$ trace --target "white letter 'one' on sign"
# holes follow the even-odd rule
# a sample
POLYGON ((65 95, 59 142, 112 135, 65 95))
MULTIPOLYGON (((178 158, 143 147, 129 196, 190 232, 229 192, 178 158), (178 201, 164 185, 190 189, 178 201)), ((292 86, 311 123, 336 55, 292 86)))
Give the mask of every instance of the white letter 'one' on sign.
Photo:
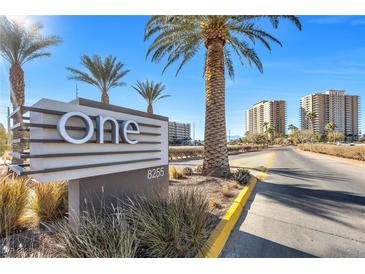
POLYGON ((138 140, 133 140, 129 139, 128 134, 140 134, 140 131, 139 126, 135 121, 131 120, 127 120, 122 123, 122 127, 120 128, 120 132, 122 136, 123 141, 130 144, 137 144, 138 142, 138 140), (130 125, 132 129, 128 129, 128 128, 130 125))
POLYGON ((92 121, 90 117, 85 114, 81 112, 75 112, 69 112, 63 115, 59 121, 58 120, 57 128, 59 133, 65 141, 75 144, 81 144, 85 143, 91 139, 93 135, 94 131, 94 126, 92 121), (86 128, 86 132, 84 136, 80 139, 76 139, 70 136, 67 131, 66 128, 67 120, 74 116, 79 117, 84 121, 86 128))

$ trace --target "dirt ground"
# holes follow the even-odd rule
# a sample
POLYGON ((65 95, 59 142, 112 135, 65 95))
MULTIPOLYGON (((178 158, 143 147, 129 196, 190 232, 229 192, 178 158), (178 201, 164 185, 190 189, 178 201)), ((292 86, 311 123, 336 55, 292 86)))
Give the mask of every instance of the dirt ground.
POLYGON ((190 176, 186 176, 186 178, 180 179, 176 179, 170 180, 170 191, 172 191, 183 188, 195 188, 202 191, 202 192, 206 197, 209 202, 212 213, 216 218, 214 218, 215 224, 219 222, 221 217, 223 217, 226 212, 243 187, 232 180, 222 178, 210 177, 198 175, 192 175, 190 176))

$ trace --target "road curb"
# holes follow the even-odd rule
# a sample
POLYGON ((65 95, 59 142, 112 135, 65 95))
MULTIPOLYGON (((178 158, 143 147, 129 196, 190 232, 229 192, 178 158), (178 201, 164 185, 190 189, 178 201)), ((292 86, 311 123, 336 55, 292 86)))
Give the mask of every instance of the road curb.
POLYGON ((218 258, 225 245, 226 242, 240 215, 252 192, 255 187, 257 182, 257 178, 252 175, 248 183, 241 191, 236 198, 219 223, 213 231, 210 236, 207 242, 207 247, 202 250, 198 255, 197 258, 218 258))

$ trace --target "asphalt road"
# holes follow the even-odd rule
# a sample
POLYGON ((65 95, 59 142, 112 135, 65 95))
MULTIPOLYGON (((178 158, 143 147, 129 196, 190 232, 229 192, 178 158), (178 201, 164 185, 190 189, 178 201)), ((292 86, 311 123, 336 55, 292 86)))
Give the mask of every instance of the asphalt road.
MULTIPOLYGON (((261 178, 235 227, 230 236, 220 257, 365 257, 365 163, 356 163, 318 154, 302 152, 292 148, 274 148, 258 152, 253 152, 229 157, 231 166, 246 166, 261 178), (269 168, 268 173, 260 172, 262 166, 269 168)), ((181 164, 198 164, 199 160, 181 164)))

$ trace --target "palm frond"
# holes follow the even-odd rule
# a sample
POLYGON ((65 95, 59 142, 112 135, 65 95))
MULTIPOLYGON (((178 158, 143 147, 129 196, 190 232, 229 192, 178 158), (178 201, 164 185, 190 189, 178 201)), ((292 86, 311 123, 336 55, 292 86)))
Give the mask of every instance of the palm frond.
POLYGON ((226 30, 226 37, 218 36, 218 39, 224 39, 224 45, 225 67, 230 77, 234 77, 234 69, 232 52, 243 66, 246 61, 249 65, 254 65, 260 72, 264 71, 262 63, 254 49, 254 45, 259 42, 270 51, 272 50, 271 43, 282 45, 281 41, 265 30, 257 23, 261 19, 268 19, 273 27, 277 28, 281 19, 285 19, 291 22, 299 29, 301 29, 301 24, 297 16, 250 16, 246 15, 234 16, 152 16, 148 21, 145 27, 145 31, 144 40, 152 39, 152 42, 147 51, 146 58, 151 57, 151 61, 156 62, 166 61, 162 71, 163 72, 173 64, 179 62, 176 73, 176 76, 184 65, 196 55, 200 51, 202 43, 206 43, 207 36, 204 34, 213 32, 216 30, 226 30))
POLYGON ((43 26, 39 23, 35 23, 28 26, 13 20, 8 19, 4 16, 0 16, 0 55, 11 64, 17 63, 21 65, 31 60, 42 57, 46 57, 52 54, 43 50, 45 49, 58 44, 62 41, 59 37, 51 35, 52 36, 43 36, 41 33, 43 26))
POLYGON ((107 92, 111 89, 117 87, 126 85, 126 83, 121 81, 126 75, 130 70, 123 70, 124 64, 117 61, 117 58, 110 55, 103 59, 98 55, 96 54, 91 57, 87 55, 83 55, 80 59, 81 61, 81 65, 86 68, 87 71, 82 71, 74 68, 66 67, 66 68, 71 74, 67 77, 70 79, 84 82, 92 85, 96 87, 103 92, 107 92))
POLYGON ((145 82, 137 81, 135 86, 131 86, 144 98, 147 103, 152 105, 155 102, 159 100, 171 96, 169 95, 162 95, 163 91, 165 91, 165 86, 161 83, 156 83, 153 81, 146 80, 145 82))

